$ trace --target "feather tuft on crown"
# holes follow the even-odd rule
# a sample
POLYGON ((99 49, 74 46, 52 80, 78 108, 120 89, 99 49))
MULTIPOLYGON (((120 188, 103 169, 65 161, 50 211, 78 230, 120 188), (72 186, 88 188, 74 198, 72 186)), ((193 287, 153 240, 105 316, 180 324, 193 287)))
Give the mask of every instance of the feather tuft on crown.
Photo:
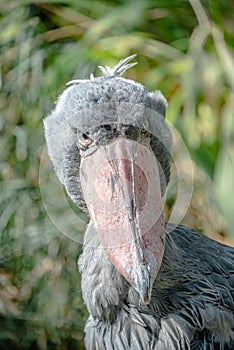
MULTIPOLYGON (((111 68, 108 66, 102 67, 104 66, 98 66, 99 69, 103 72, 104 76, 115 77, 119 77, 123 75, 125 71, 136 65, 138 62, 129 63, 131 60, 135 58, 137 54, 136 54, 129 56, 121 60, 120 61, 117 65, 112 68, 111 68)), ((90 76, 90 79, 77 79, 69 81, 66 85, 70 85, 88 82, 93 81, 95 78, 93 74, 93 72, 90 76)))

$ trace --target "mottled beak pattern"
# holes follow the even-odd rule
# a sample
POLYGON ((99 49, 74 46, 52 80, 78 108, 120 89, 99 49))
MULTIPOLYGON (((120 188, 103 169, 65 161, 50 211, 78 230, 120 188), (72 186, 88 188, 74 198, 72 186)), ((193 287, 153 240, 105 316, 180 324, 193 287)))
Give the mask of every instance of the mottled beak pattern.
POLYGON ((148 146, 122 137, 118 137, 107 144, 99 147, 94 153, 82 158, 80 169, 80 175, 82 190, 91 219, 98 232, 101 243, 109 258, 116 268, 137 291, 145 304, 149 303, 153 283, 159 270, 164 252, 165 235, 161 201, 160 181, 157 161, 153 152, 148 146))

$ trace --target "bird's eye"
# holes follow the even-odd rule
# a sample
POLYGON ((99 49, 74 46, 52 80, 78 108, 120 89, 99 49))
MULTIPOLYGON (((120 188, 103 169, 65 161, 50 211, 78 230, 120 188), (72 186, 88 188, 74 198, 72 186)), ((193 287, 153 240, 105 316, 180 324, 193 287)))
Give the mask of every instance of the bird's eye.
POLYGON ((88 135, 79 131, 77 131, 77 138, 80 144, 85 147, 89 147, 92 143, 93 142, 91 138, 88 137, 90 136, 86 136, 88 135))
POLYGON ((149 135, 148 131, 144 129, 141 129, 140 133, 142 137, 148 137, 149 135))
POLYGON ((147 136, 148 133, 147 130, 143 129, 141 129, 141 136, 147 136))
POLYGON ((147 145, 150 143, 151 139, 150 134, 147 130, 143 129, 140 130, 139 138, 140 142, 147 145))

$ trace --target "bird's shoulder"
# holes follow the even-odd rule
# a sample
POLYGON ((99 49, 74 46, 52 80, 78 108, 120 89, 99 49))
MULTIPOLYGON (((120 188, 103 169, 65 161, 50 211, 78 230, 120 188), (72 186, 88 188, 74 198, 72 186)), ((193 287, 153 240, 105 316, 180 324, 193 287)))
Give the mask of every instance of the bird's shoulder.
POLYGON ((150 304, 146 306, 139 302, 139 297, 133 287, 123 285, 123 279, 109 263, 103 250, 86 247, 88 251, 80 261, 80 269, 87 269, 88 274, 83 274, 84 296, 88 293, 86 303, 92 314, 89 319, 86 326, 86 349, 113 349, 117 350, 136 349, 156 349, 160 350, 167 349, 181 350, 190 348, 195 349, 215 349, 217 345, 227 349, 232 349, 232 345, 228 345, 234 337, 233 331, 234 325, 234 249, 214 241, 199 232, 183 226, 171 227, 167 234, 164 257, 159 274, 155 281, 150 304), (101 317, 93 317, 99 309, 103 310, 104 301, 112 300, 115 295, 112 305, 117 304, 110 319, 106 319, 102 310, 101 317), (99 282, 102 277, 106 280, 112 280, 117 292, 113 294, 113 290, 108 288, 101 289, 99 294, 96 286, 105 285, 99 282), (110 276, 105 276, 98 270, 98 266, 89 265, 90 257, 98 255, 96 260, 102 262, 102 270, 106 266, 105 270, 110 276), (89 306, 91 299, 93 305, 89 306), (125 297, 121 294, 125 291, 125 297))
POLYGON ((219 274, 223 277, 228 277, 231 284, 234 288, 234 280, 230 279, 232 278, 234 273, 234 247, 229 246, 221 243, 210 238, 204 234, 191 228, 180 225, 178 226, 174 226, 170 224, 166 228, 170 232, 167 236, 167 245, 171 245, 170 241, 173 241, 174 246, 178 248, 180 254, 182 255, 183 261, 189 262, 195 267, 191 270, 195 269, 201 269, 203 274, 207 273, 212 272, 219 274))

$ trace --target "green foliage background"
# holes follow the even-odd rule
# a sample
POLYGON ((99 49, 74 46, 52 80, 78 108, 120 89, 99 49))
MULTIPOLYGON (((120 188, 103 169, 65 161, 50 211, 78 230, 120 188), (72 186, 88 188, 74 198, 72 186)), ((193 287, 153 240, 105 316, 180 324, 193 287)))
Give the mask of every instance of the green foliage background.
MULTIPOLYGON (((173 0, 119 1, 84 0, 44 1, 12 0, 0 2, 0 66, 1 70, 0 121, 0 178, 1 182, 0 209, 0 349, 83 349, 83 329, 87 315, 82 299, 80 288, 80 279, 76 264, 77 258, 81 250, 81 245, 63 235, 49 219, 42 200, 43 194, 53 201, 54 196, 51 166, 45 156, 42 118, 53 108, 54 102, 65 87, 65 83, 74 78, 84 78, 93 72, 98 75, 97 65, 114 65, 123 57, 136 53, 139 64, 124 75, 143 83, 149 90, 160 89, 169 101, 167 119, 180 132, 191 157, 194 174, 192 197, 183 223, 203 231, 213 238, 232 244, 234 240, 234 95, 234 2, 230 0, 173 0), (42 169, 42 182, 39 181, 39 169, 42 169)), ((74 237, 85 229, 81 220, 79 227, 74 227, 69 215, 63 214, 63 205, 56 207, 53 215, 61 218, 61 225, 67 222, 66 230, 74 237)), ((165 206, 165 216, 169 217, 176 198, 173 186, 165 206)), ((186 175, 188 163, 185 158, 183 171, 186 175)), ((80 212, 74 209, 80 218, 85 221, 80 212)))

